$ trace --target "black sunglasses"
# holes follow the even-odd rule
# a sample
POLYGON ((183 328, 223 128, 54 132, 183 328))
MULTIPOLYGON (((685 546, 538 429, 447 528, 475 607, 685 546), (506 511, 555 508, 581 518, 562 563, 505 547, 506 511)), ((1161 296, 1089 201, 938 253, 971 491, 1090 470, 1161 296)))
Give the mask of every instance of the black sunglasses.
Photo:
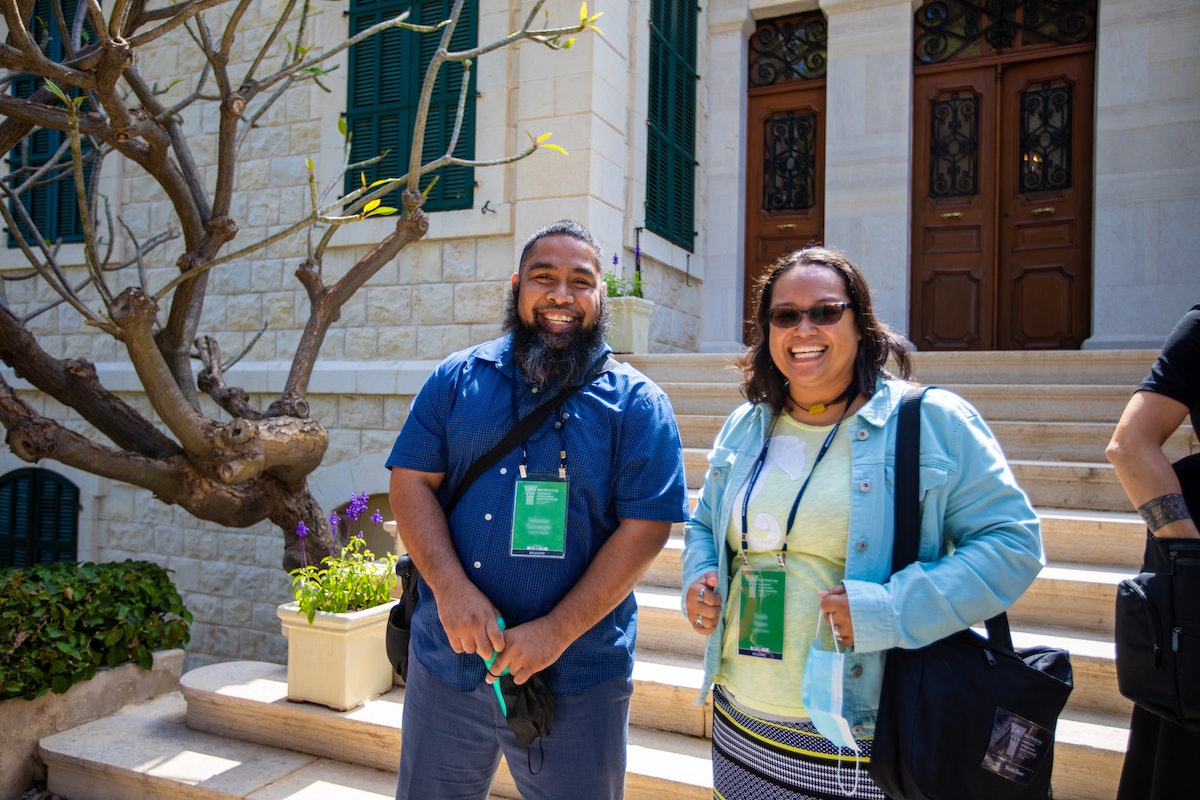
POLYGON ((800 309, 788 307, 779 307, 773 308, 768 311, 769 324, 779 328, 788 328, 795 327, 806 314, 814 325, 830 325, 838 323, 843 315, 844 311, 853 305, 849 302, 828 302, 806 309, 800 309))

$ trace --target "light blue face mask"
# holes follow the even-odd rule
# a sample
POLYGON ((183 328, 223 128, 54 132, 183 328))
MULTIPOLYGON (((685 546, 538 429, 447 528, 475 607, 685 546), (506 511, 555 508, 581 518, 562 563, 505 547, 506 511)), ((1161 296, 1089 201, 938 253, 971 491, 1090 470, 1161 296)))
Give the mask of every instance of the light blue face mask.
MULTIPOLYGON (((840 748, 850 749, 855 755, 860 754, 860 749, 843 714, 844 655, 834 638, 835 651, 830 651, 820 648, 822 616, 819 611, 818 618, 817 635, 810 647, 802 676, 801 699, 809 718, 820 734, 839 746, 839 768, 842 756, 840 748)), ((853 797, 857 792, 861 762, 856 762, 854 789, 848 791, 842 786, 839 773, 839 787, 846 796, 853 797)), ((827 617, 832 628, 832 614, 827 617)))

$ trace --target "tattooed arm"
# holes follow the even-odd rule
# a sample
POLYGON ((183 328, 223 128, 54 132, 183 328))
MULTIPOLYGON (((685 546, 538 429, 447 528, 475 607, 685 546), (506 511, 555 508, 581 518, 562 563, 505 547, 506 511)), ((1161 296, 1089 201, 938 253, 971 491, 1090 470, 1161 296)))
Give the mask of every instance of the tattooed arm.
POLYGON ((1188 412, 1187 407, 1175 400, 1152 392, 1140 391, 1131 398, 1106 449, 1106 454, 1129 498, 1155 536, 1163 538, 1200 538, 1196 520, 1189 517, 1181 492, 1180 485, 1162 448, 1163 444, 1181 424, 1188 412))

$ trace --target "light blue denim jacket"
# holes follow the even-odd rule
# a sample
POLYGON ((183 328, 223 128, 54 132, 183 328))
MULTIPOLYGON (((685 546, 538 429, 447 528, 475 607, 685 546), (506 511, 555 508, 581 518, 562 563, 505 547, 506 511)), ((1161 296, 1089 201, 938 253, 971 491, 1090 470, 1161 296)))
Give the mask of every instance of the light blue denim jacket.
MULTIPOLYGON (((899 403, 907 384, 899 380, 880 380, 871 399, 841 426, 850 439, 852 456, 848 545, 844 583, 849 601, 855 645, 845 659, 844 714, 857 738, 873 735, 886 649, 919 647, 976 624, 1009 608, 1032 582, 1044 564, 1038 519, 1008 466, 1000 446, 977 411, 961 397, 936 387, 926 392, 921 411, 919 560, 891 577, 895 448, 899 403)), ((746 482, 774 415, 768 404, 743 404, 731 414, 716 438, 697 507, 685 529, 683 592, 708 571, 726 577, 717 585, 723 598, 728 598, 729 566, 726 533, 737 492, 746 482)), ((704 680, 698 702, 705 698, 720 664, 724 613, 706 648, 704 680)))

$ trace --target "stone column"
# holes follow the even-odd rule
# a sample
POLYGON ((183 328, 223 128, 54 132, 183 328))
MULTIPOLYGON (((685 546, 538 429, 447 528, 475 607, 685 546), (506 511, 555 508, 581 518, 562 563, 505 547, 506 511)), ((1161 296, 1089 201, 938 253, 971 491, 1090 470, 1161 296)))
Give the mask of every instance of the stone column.
POLYGON ((826 96, 826 171, 825 244, 843 251, 863 270, 871 288, 877 315, 901 333, 908 332, 910 253, 913 3, 908 0, 821 0, 820 6, 827 16, 829 61, 826 96))
POLYGON ((1096 87, 1092 337, 1084 343, 1084 348, 1159 348, 1173 325, 1188 308, 1200 301, 1200 146, 1200 56, 1195 45, 1200 39, 1200 3, 1173 0, 1105 0, 1099 4, 1096 87))

